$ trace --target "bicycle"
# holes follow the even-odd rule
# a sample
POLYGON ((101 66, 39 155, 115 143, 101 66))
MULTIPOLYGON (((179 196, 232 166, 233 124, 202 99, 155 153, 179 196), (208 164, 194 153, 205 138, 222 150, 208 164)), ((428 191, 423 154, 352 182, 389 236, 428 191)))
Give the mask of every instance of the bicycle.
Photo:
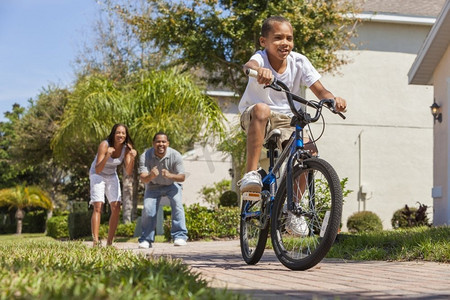
MULTIPOLYGON (((290 107, 294 115, 291 124, 295 128, 287 144, 279 156, 276 155, 277 141, 282 133, 277 129, 271 131, 265 141, 264 146, 268 151, 269 165, 268 172, 262 169, 258 170, 262 178, 263 186, 260 193, 246 192, 242 194, 242 200, 240 226, 240 245, 243 258, 246 263, 252 265, 258 263, 264 252, 270 227, 271 239, 274 251, 278 259, 283 265, 292 270, 306 270, 318 264, 326 255, 334 242, 340 227, 343 197, 339 178, 336 172, 329 163, 305 150, 303 140, 303 129, 309 124, 318 121, 322 114, 322 107, 326 108, 345 119, 344 115, 335 109, 333 99, 324 99, 320 101, 306 100, 299 96, 291 93, 286 85, 282 82, 274 79, 271 84, 264 86, 285 93, 290 107), (296 108, 293 101, 297 101, 316 110, 314 117, 307 113, 305 108, 296 108)), ((247 75, 257 77, 256 71, 247 69, 247 75)))

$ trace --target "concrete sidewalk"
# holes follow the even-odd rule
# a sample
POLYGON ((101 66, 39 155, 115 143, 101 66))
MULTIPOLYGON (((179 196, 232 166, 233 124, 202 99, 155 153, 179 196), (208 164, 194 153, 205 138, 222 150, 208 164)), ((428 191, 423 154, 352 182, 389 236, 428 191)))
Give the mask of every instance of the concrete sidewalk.
POLYGON ((450 299, 450 264, 444 264, 429 262, 395 262, 373 261, 351 261, 326 259, 310 270, 304 271, 291 271, 278 262, 273 250, 266 250, 260 262, 256 265, 247 265, 242 259, 238 240, 231 241, 189 242, 186 246, 176 247, 168 243, 155 243, 151 249, 138 249, 137 243, 115 243, 117 248, 157 257, 163 255, 181 259, 192 268, 193 272, 200 272, 203 278, 209 281, 212 287, 223 288, 250 295, 256 299, 398 299, 450 299))

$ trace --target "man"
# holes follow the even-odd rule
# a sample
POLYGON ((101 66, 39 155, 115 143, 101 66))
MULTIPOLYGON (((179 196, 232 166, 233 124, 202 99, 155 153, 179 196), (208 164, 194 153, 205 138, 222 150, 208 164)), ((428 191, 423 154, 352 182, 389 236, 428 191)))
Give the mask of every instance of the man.
POLYGON ((142 233, 139 242, 139 248, 150 248, 154 242, 157 219, 157 213, 161 198, 166 195, 169 198, 172 211, 172 221, 171 234, 175 246, 181 246, 186 245, 187 235, 187 229, 185 223, 185 215, 182 203, 182 187, 180 183, 185 180, 184 168, 181 154, 177 151, 169 147, 169 137, 163 132, 158 132, 153 139, 153 147, 145 151, 140 157, 139 173, 141 181, 145 184, 144 203, 144 207, 141 218, 142 220, 142 233))

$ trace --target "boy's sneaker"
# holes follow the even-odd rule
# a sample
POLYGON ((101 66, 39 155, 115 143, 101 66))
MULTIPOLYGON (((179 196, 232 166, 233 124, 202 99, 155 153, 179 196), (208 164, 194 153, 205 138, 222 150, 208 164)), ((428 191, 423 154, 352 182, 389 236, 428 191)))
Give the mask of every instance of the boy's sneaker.
POLYGON ((290 235, 291 234, 299 235, 303 237, 304 237, 308 236, 309 232, 307 221, 306 221, 304 216, 297 216, 290 212, 288 212, 287 224, 286 229, 290 235))
POLYGON ((240 192, 261 192, 262 187, 262 183, 261 176, 257 171, 251 171, 247 173, 243 176, 243 177, 237 184, 240 188, 240 192))
POLYGON ((152 247, 151 243, 145 240, 141 242, 139 242, 139 248, 142 248, 147 249, 152 247))
POLYGON ((185 240, 181 238, 176 238, 174 241, 174 246, 183 246, 187 245, 187 244, 186 240, 185 240))

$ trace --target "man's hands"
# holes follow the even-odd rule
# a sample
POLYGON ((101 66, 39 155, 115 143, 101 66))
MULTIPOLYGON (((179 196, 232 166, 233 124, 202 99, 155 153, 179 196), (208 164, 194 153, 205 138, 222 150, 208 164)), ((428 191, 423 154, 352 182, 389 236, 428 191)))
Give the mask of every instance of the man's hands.
POLYGON ((161 172, 161 174, 156 166, 152 168, 150 174, 152 178, 152 179, 156 178, 160 173, 162 177, 170 179, 173 179, 174 174, 170 173, 167 169, 162 169, 161 172))

